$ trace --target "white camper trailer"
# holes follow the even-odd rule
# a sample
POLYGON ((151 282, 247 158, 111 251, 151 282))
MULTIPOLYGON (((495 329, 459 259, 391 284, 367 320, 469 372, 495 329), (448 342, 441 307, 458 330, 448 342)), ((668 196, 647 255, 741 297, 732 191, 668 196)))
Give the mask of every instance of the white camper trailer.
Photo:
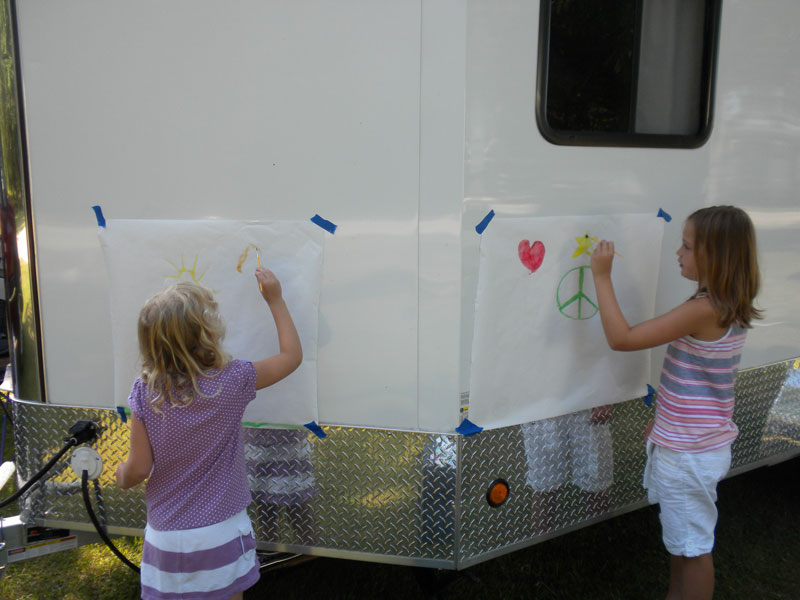
MULTIPOLYGON (((674 307, 693 292, 675 265, 682 220, 697 207, 729 203, 747 209, 757 227, 763 286, 759 301, 766 315, 749 334, 737 389, 735 473, 800 453, 800 269, 800 41, 795 31, 800 5, 793 0, 756 3, 731 0, 589 2, 513 0, 259 1, 178 0, 171 2, 3 1, 3 228, 18 476, 22 484, 51 458, 76 420, 96 422, 107 530, 113 534, 141 534, 145 521, 143 490, 120 491, 112 476, 127 450, 124 374, 137 369, 122 349, 136 331, 119 299, 150 291, 142 265, 155 247, 183 275, 206 256, 223 256, 232 237, 219 231, 258 229, 260 247, 288 276, 296 271, 295 233, 316 248, 292 291, 310 314, 304 334, 304 383, 291 390, 298 412, 283 412, 281 398, 265 397, 247 428, 257 538, 262 549, 458 569, 643 505, 641 434, 652 413, 647 383, 656 387, 663 349, 611 357, 596 319, 566 314, 569 298, 592 300, 579 238, 611 237, 625 241, 618 263, 629 290, 626 312, 646 318, 674 307), (527 424, 609 405, 608 452, 593 459, 607 484, 595 495, 554 477, 551 512, 543 516, 531 474, 549 442, 530 437, 527 424), (300 474, 274 470, 286 456, 308 465, 300 474), (509 493, 504 500, 489 493, 496 481, 509 493), (560 296, 572 272, 579 287, 560 296), (106 238, 128 231, 123 245, 106 238), (523 240, 528 263, 516 255, 523 240)), ((22 522, 77 531, 93 530, 80 499, 80 478, 64 466, 31 487, 22 500, 22 522)), ((558 464, 585 459, 557 451, 558 464)), ((230 271, 216 289, 239 284, 230 271)))

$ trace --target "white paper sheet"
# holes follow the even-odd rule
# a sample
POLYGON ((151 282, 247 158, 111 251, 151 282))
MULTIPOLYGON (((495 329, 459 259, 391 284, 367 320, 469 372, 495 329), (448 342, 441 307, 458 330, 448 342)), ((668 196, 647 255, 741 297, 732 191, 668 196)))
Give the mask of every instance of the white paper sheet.
POLYGON ((469 408, 469 421, 488 429, 543 419, 646 395, 650 361, 650 351, 618 352, 610 350, 604 337, 590 269, 590 253, 596 239, 614 240, 618 253, 613 262, 612 278, 622 311, 631 325, 653 317, 663 234, 663 220, 653 215, 623 215, 527 218, 495 218, 482 234, 473 344, 469 408))
POLYGON ((257 258, 251 244, 259 248, 262 266, 272 270, 280 280, 284 297, 299 333, 303 349, 303 363, 293 374, 275 385, 260 391, 244 415, 245 422, 303 424, 317 420, 317 342, 318 310, 321 284, 324 232, 311 222, 194 220, 107 220, 105 228, 98 229, 108 271, 114 358, 115 397, 109 404, 126 407, 131 385, 140 372, 136 324, 141 307, 151 295, 180 279, 199 281, 215 293, 226 328, 224 348, 234 359, 257 360, 278 353, 277 333, 268 307, 260 294, 254 274, 257 258), (237 267, 248 246, 240 272, 237 267))

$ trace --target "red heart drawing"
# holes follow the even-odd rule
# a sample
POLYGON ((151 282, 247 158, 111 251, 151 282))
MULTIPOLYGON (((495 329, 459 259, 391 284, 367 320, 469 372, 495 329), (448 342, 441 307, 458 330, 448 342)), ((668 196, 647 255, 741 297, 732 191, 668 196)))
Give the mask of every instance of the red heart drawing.
POLYGON ((532 246, 528 240, 522 240, 518 246, 518 252, 520 260, 525 267, 529 269, 533 274, 541 265, 543 261, 545 253, 545 247, 543 243, 539 241, 535 241, 532 246))

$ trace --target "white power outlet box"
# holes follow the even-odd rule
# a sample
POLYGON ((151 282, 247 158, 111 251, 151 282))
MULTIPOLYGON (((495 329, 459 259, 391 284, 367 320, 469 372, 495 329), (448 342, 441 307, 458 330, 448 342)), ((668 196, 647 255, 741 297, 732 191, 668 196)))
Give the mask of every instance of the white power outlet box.
POLYGON ((70 464, 76 475, 80 478, 83 470, 88 471, 88 480, 94 480, 101 474, 103 467, 103 462, 98 452, 91 448, 82 446, 74 450, 71 459, 70 464))

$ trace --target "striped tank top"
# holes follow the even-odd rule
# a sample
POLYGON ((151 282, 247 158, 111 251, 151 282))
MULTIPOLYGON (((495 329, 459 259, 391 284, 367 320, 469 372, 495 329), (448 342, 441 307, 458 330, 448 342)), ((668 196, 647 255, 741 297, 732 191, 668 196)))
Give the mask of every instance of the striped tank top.
POLYGON ((682 337, 668 345, 660 380, 657 401, 655 421, 649 437, 653 443, 676 451, 693 452, 702 452, 724 447, 732 443, 738 435, 738 429, 732 419, 734 407, 734 386, 747 329, 732 325, 722 337, 714 341, 702 341, 689 336, 682 337))

